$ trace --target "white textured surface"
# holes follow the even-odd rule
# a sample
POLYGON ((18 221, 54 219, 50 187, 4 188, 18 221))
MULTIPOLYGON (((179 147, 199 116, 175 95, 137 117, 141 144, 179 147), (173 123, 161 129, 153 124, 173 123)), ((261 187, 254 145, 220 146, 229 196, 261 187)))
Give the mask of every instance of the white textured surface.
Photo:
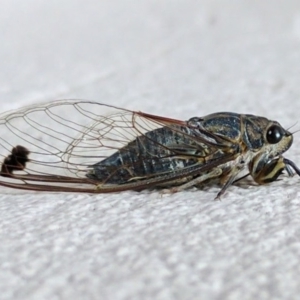
MULTIPOLYGON (((0 99, 2 111, 35 102, 63 98, 83 98, 183 119, 218 111, 231 111, 253 113, 275 119, 287 127, 299 122, 300 101, 300 1, 224 1, 170 1, 95 1, 1 1, 0 22, 1 45, 0 50, 0 99)), ((197 191, 193 190, 162 197, 156 192, 127 192, 110 195, 87 195, 27 193, 0 188, 0 299, 254 299, 296 299, 300 292, 300 179, 295 177, 261 187, 246 184, 231 187, 220 203, 212 200, 218 190, 197 191)), ((293 146, 285 156, 300 164, 300 137, 298 132, 293 146)), ((299 130, 299 123, 294 128, 299 130)))

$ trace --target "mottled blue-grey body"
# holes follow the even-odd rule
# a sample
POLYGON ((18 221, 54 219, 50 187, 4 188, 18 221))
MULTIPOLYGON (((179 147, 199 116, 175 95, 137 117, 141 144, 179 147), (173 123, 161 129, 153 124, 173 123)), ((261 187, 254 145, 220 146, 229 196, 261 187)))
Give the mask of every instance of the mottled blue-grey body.
MULTIPOLYGON (((186 126, 170 125, 145 133, 132 141, 109 157, 95 164, 91 172, 87 173, 88 177, 109 184, 122 184, 130 181, 143 180, 183 169, 191 166, 208 164, 227 154, 232 154, 232 160, 218 166, 222 171, 222 176, 218 176, 218 181, 225 181, 230 174, 232 167, 236 164, 239 172, 246 165, 255 179, 259 182, 262 178, 260 173, 271 160, 289 148, 292 142, 292 135, 286 131, 284 136, 288 137, 277 150, 267 151, 267 155, 259 154, 266 145, 266 130, 270 124, 281 126, 276 122, 270 121, 265 118, 252 115, 243 115, 225 112, 212 114, 201 118, 195 117, 188 120, 186 126), (259 153, 257 161, 253 161, 255 154, 259 153), (259 174, 258 178, 254 177, 259 174)), ((277 178, 281 172, 283 167, 279 167, 271 179, 277 178)), ((185 180, 190 180, 200 175, 210 173, 206 170, 185 180)), ((277 165, 277 161, 271 165, 270 173, 277 165)), ((173 186, 184 181, 180 181, 170 181, 173 186)), ((267 181, 270 177, 262 179, 267 181)))

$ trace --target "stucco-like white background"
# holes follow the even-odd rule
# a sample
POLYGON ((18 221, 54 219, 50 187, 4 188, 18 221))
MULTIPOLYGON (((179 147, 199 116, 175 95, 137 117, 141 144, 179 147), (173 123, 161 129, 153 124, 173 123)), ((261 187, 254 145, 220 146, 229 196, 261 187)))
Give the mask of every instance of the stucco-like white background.
MULTIPOLYGON (((277 120, 286 128, 297 123, 292 130, 299 130, 300 92, 300 1, 220 1, 167 0, 145 1, 106 0, 14 1, 2 0, 0 14, 0 106, 3 111, 38 102, 69 98, 81 98, 182 119, 220 111, 229 111, 258 114, 277 120)), ((0 188, 0 299, 251 299, 296 299, 300 292, 300 178, 282 179, 270 185, 258 187, 248 182, 230 188, 221 201, 213 201, 218 189, 212 188, 204 191, 192 190, 162 197, 158 192, 127 192, 109 195, 98 195, 31 193, 0 188)), ((286 153, 286 157, 300 164, 300 133, 295 133, 293 147, 286 153)))

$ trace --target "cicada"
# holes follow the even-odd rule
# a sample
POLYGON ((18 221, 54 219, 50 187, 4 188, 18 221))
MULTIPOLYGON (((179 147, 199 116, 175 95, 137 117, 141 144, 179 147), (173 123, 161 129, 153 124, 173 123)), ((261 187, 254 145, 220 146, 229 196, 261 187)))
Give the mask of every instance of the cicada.
POLYGON ((296 174, 300 175, 300 170, 293 162, 283 157, 282 153, 289 149, 293 141, 293 135, 278 123, 259 116, 227 112, 215 113, 202 117, 193 117, 184 121, 125 109, 90 101, 74 100, 65 100, 27 107, 0 115, 1 132, 0 147, 1 162, 0 185, 13 188, 40 191, 104 193, 160 188, 174 193, 192 187, 202 187, 213 183, 222 186, 217 196, 221 196, 229 186, 249 175, 259 184, 269 183, 276 180, 285 170, 289 176, 296 174))

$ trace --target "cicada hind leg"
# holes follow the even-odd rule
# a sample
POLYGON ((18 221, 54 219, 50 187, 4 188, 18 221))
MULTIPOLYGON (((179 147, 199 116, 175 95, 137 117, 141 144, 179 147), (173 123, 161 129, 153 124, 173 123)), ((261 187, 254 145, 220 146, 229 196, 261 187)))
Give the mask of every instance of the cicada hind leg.
POLYGON ((162 194, 167 194, 176 193, 187 189, 191 187, 196 186, 210 179, 212 179, 218 177, 222 174, 222 169, 220 168, 214 168, 213 170, 205 174, 199 176, 181 185, 169 188, 170 189, 164 189, 162 192, 162 194))

